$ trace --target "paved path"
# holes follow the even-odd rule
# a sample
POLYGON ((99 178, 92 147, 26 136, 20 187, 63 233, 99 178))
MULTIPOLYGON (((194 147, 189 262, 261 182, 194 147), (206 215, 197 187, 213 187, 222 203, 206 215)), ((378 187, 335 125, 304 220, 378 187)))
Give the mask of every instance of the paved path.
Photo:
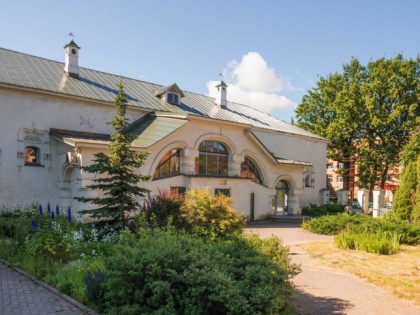
POLYGON ((89 310, 78 308, 75 304, 68 301, 60 294, 56 294, 53 289, 49 290, 38 282, 32 280, 32 278, 22 273, 16 271, 0 261, 0 315, 48 315, 52 314, 69 315, 89 314, 89 310))
POLYGON ((301 265, 302 272, 292 280, 296 290, 295 301, 302 314, 321 315, 335 314, 358 315, 394 315, 398 314, 405 315, 420 315, 420 307, 411 301, 400 299, 380 288, 346 272, 322 265, 320 261, 310 257, 299 245, 311 241, 333 241, 333 237, 313 234, 305 231, 301 231, 298 225, 288 223, 278 224, 273 223, 250 226, 246 230, 250 232, 258 233, 263 237, 267 237, 273 234, 283 239, 284 244, 289 246, 292 261, 301 265))

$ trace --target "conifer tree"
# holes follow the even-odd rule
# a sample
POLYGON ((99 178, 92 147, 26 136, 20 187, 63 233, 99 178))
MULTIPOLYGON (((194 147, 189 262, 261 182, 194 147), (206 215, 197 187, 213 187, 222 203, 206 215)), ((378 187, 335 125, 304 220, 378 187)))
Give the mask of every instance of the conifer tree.
MULTIPOLYGON (((400 185, 396 192, 394 200, 393 212, 398 218, 406 220, 416 221, 420 221, 420 127, 417 127, 415 131, 411 134, 410 139, 403 149, 400 160, 402 165, 404 168, 400 181, 400 185)), ((418 119, 420 123, 420 118, 418 118, 418 119)))
POLYGON ((414 205, 413 200, 415 197, 415 192, 417 184, 416 161, 410 161, 406 166, 403 171, 401 179, 400 185, 397 190, 394 200, 393 211, 400 219, 405 220, 410 220, 413 211, 414 205))
POLYGON ((135 198, 144 196, 149 190, 137 185, 141 181, 148 180, 147 176, 135 173, 135 169, 142 166, 147 156, 147 152, 136 152, 132 150, 131 144, 133 136, 124 132, 128 125, 128 121, 125 116, 127 107, 127 99, 124 93, 124 85, 122 81, 118 84, 119 90, 114 100, 116 110, 116 114, 114 118, 110 123, 113 127, 115 131, 111 136, 111 142, 109 146, 110 153, 108 155, 102 152, 96 154, 92 164, 80 168, 89 173, 95 173, 101 176, 93 180, 94 184, 88 185, 87 188, 94 190, 101 190, 104 196, 92 197, 75 197, 79 201, 96 205, 96 209, 82 210, 81 214, 88 214, 92 217, 104 221, 117 228, 126 227, 129 214, 139 209, 139 205, 135 198))

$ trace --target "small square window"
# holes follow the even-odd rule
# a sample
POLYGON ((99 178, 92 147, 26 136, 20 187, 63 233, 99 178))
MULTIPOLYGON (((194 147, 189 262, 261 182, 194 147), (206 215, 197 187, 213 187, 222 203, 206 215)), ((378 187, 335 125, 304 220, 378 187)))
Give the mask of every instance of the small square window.
POLYGON ((24 159, 25 165, 40 165, 40 151, 38 147, 32 146, 28 146, 26 147, 25 148, 25 157, 24 159))
POLYGON ((215 189, 215 193, 216 197, 218 195, 223 195, 229 197, 230 195, 230 189, 215 188, 217 189, 215 189))
POLYGON ((180 186, 173 186, 170 188, 172 192, 175 192, 182 195, 186 193, 186 187, 180 186))
POLYGON ((173 93, 168 93, 167 96, 167 101, 168 103, 178 105, 179 103, 179 96, 177 94, 173 93))

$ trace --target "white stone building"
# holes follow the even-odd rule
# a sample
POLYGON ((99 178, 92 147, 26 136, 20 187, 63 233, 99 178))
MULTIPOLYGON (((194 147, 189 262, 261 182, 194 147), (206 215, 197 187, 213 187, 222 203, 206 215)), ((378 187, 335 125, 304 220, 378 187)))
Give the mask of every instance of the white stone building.
POLYGON ((92 181, 92 174, 82 172, 79 166, 90 164, 94 154, 101 151, 106 152, 112 127, 106 123, 114 118, 115 110, 113 103, 119 80, 123 80, 129 103, 127 117, 130 123, 129 131, 138 135, 132 145, 134 149, 149 152, 147 163, 139 172, 151 176, 151 181, 140 183, 154 194, 159 189, 177 189, 181 191, 198 186, 206 186, 214 193, 220 192, 230 194, 237 210, 245 214, 248 219, 258 219, 277 212, 299 213, 302 207, 311 203, 320 204, 321 192, 326 186, 326 140, 261 112, 248 106, 227 101, 228 87, 222 81, 218 86, 219 94, 216 99, 181 90, 176 83, 166 87, 159 85, 79 67, 79 48, 72 40, 65 48, 65 64, 5 49, 0 50, 0 204, 12 205, 49 202, 64 207, 72 207, 74 213, 87 206, 76 201, 72 197, 95 193, 84 188, 92 181))

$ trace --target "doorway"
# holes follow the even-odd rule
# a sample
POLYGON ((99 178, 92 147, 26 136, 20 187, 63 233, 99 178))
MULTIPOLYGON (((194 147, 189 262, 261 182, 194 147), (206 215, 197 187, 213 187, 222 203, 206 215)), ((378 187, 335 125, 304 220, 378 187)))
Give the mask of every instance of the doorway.
POLYGON ((274 200, 274 207, 276 211, 276 214, 282 214, 287 215, 288 213, 288 209, 289 195, 290 189, 289 185, 286 181, 282 180, 280 180, 276 185, 276 192, 274 200))

